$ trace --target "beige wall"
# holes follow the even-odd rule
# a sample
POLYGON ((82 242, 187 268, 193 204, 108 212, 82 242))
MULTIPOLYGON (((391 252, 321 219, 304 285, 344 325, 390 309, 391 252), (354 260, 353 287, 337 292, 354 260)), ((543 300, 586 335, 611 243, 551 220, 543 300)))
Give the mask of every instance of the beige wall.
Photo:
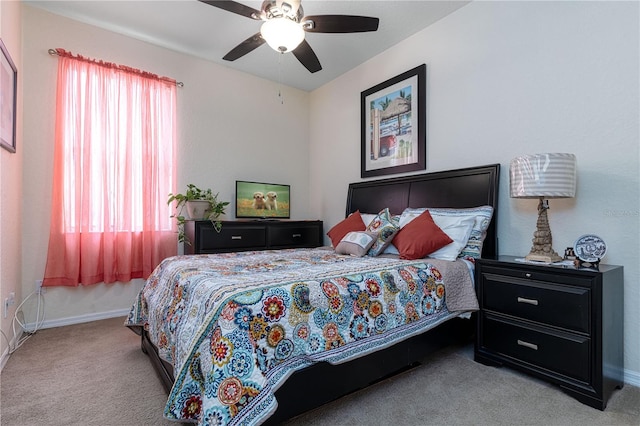
POLYGON ((640 264, 638 260, 638 243, 640 239, 639 82, 639 2, 473 2, 312 93, 311 100, 311 191, 321 196, 312 200, 312 210, 320 212, 327 229, 343 217, 347 191, 334 191, 360 179, 360 92, 422 63, 427 64, 427 170, 432 171, 496 163, 502 164, 498 224, 500 254, 524 255, 529 252, 537 215, 535 200, 510 200, 508 190, 508 166, 511 159, 522 154, 545 152, 569 152, 577 155, 578 185, 576 199, 551 200, 549 215, 556 251, 562 251, 584 233, 595 233, 609 243, 605 263, 624 265, 625 282, 624 333, 626 379, 640 386, 640 264), (327 128, 341 129, 327 137, 327 128), (340 110, 331 107, 339 102, 340 110), (331 172, 324 166, 332 163, 331 172))
MULTIPOLYGON (((49 226, 53 145, 55 84, 57 59, 47 54, 47 49, 60 47, 75 53, 146 70, 184 82, 184 88, 178 89, 178 184, 180 189, 192 183, 219 191, 221 200, 233 201, 236 179, 292 184, 292 219, 311 218, 308 208, 308 93, 283 86, 284 104, 277 98, 278 84, 235 71, 231 69, 65 18, 25 5, 23 9, 25 106, 24 153, 26 160, 24 168, 24 222, 30 224, 23 229, 23 260, 22 283, 25 294, 34 288, 34 281, 42 278, 45 268, 49 226)), ((131 284, 116 284, 71 288, 47 288, 45 297, 47 326, 120 315, 127 311, 142 284, 140 279, 131 284)), ((233 218, 235 207, 232 203, 227 210, 226 218, 233 218)), ((33 304, 28 303, 24 311, 28 314, 34 312, 33 304)))
MULTIPOLYGON (((12 153, 0 147, 0 301, 2 305, 0 312, 0 318, 1 330, 9 340, 13 340, 11 322, 16 308, 22 299, 21 282, 21 257, 22 238, 20 230, 22 226, 22 179, 24 151, 22 137, 22 50, 21 27, 21 8, 19 2, 11 1, 0 1, 0 36, 11 57, 18 71, 18 91, 16 116, 17 120, 16 136, 17 140, 17 153, 12 153), (8 309, 7 318, 4 318, 4 301, 11 292, 15 293, 15 304, 8 309)), ((0 337, 0 363, 3 367, 8 355, 7 339, 0 337)))

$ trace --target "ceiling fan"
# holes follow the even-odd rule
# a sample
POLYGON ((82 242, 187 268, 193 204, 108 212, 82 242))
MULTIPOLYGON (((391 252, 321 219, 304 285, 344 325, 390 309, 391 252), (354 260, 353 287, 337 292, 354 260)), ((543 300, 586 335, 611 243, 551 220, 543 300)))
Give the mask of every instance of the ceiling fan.
POLYGON ((224 56, 224 60, 233 61, 243 56, 257 48, 266 42, 275 50, 282 53, 291 52, 312 73, 320 71, 322 67, 315 53, 305 39, 305 32, 328 33, 349 33, 377 31, 379 22, 378 18, 348 15, 315 15, 305 16, 301 4, 301 0, 266 0, 262 3, 261 11, 231 0, 212 1, 208 0, 198 0, 204 3, 251 19, 264 21, 259 32, 243 41, 224 56))

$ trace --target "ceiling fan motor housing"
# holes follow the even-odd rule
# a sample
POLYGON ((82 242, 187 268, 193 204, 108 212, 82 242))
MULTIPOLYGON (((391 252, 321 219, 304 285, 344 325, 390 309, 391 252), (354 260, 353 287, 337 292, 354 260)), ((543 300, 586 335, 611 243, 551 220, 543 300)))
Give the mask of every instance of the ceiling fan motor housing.
POLYGON ((300 22, 304 15, 304 12, 299 0, 265 0, 262 5, 261 9, 262 13, 262 19, 267 20, 275 18, 287 18, 297 23, 300 22))

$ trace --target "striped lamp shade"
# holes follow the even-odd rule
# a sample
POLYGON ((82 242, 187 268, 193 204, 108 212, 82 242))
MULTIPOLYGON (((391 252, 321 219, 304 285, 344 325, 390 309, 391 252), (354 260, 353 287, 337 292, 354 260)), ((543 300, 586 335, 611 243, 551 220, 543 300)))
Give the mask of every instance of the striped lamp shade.
POLYGON ((571 198, 575 196, 576 186, 576 160, 575 155, 566 153, 547 153, 521 156, 513 159, 510 164, 510 197, 515 198, 571 198))

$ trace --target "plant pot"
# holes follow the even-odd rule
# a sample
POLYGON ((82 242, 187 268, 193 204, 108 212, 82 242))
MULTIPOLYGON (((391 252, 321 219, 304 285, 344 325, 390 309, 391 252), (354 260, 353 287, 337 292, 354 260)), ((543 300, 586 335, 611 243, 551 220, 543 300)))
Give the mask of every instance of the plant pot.
POLYGON ((210 206, 209 201, 203 200, 191 200, 186 202, 187 213, 188 213, 190 219, 197 220, 205 219, 208 215, 208 211, 210 206))

